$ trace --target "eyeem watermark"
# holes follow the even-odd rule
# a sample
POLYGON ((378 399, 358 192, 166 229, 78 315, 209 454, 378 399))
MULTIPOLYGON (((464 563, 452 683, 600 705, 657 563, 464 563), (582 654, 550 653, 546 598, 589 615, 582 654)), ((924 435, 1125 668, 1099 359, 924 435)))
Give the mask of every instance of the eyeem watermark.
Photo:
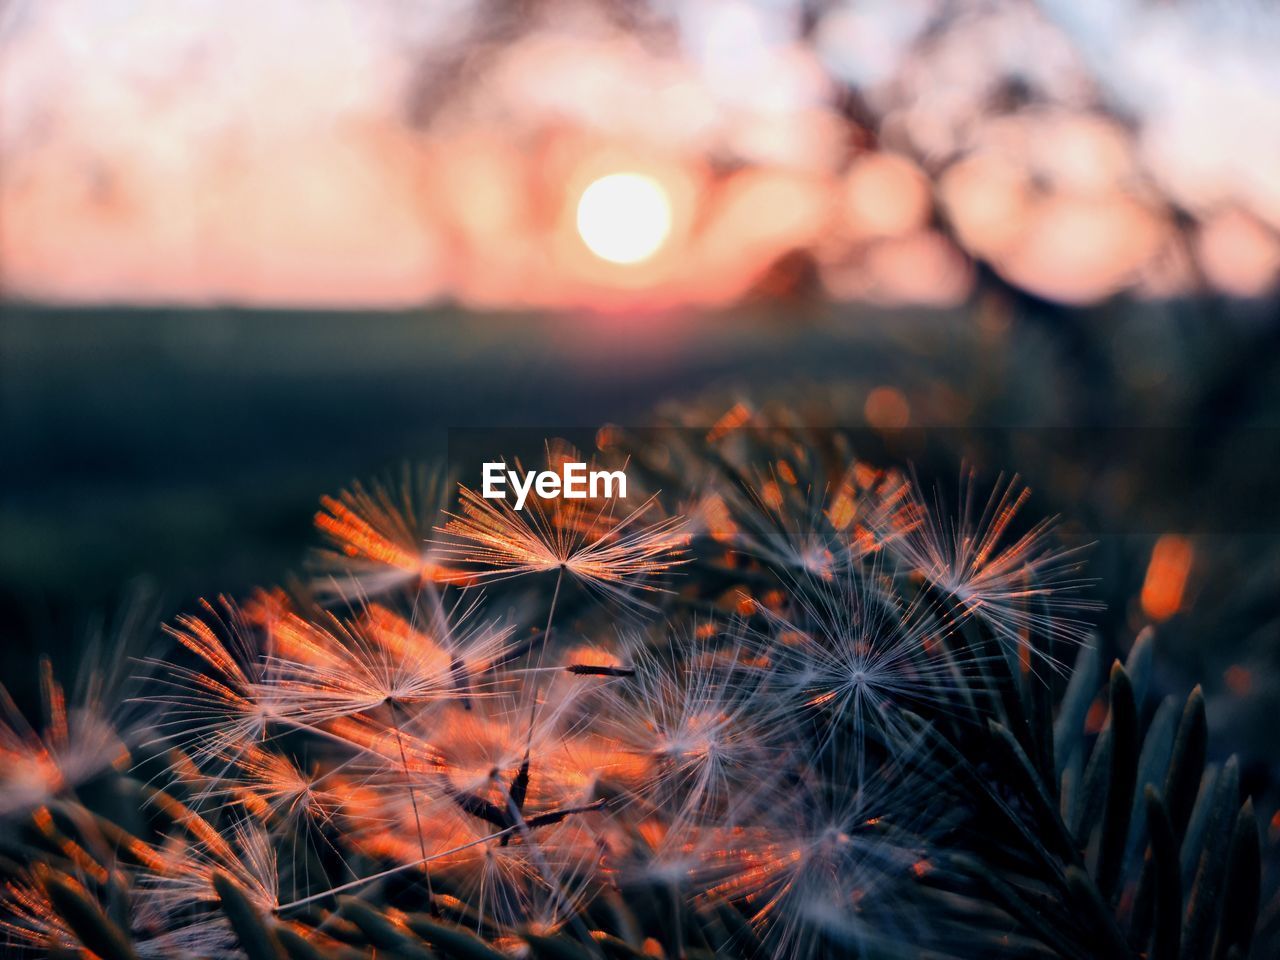
POLYGON ((590 470, 585 462, 564 462, 559 472, 552 470, 522 472, 508 469, 505 462, 485 462, 483 466, 482 496, 487 499, 506 499, 508 488, 515 493, 514 510, 522 510, 531 491, 543 499, 627 498, 627 479, 624 471, 590 470))

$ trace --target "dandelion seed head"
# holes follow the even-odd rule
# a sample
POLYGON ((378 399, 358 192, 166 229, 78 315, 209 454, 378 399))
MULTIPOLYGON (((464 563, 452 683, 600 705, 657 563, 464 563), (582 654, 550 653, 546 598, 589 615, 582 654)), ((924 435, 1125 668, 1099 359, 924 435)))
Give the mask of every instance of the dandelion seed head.
MULTIPOLYGON (((615 498, 547 499, 532 493, 519 512, 504 499, 488 499, 468 487, 459 487, 459 512, 450 514, 441 531, 446 537, 437 548, 449 561, 474 571, 481 582, 529 574, 564 571, 600 595, 627 604, 641 603, 634 593, 659 590, 658 580, 683 564, 688 538, 679 517, 652 518, 660 512, 657 498, 649 497, 633 507, 615 498)), ((553 467, 570 454, 549 449, 547 460, 553 467)), ((527 475, 517 461, 517 473, 527 475)))
POLYGON ((41 690, 46 720, 39 731, 29 724, 5 689, 0 685, 0 817, 22 814, 114 767, 127 763, 128 752, 114 724, 109 721, 102 706, 91 696, 79 705, 69 706, 62 686, 54 679, 51 666, 46 660, 42 665, 41 690))
POLYGON ((239 885, 251 903, 265 915, 271 915, 279 904, 279 878, 276 849, 268 832, 253 818, 242 815, 232 817, 226 825, 216 827, 204 818, 186 825, 199 839, 170 836, 156 852, 160 855, 158 863, 139 872, 138 881, 155 921, 167 935, 165 942, 221 940, 230 930, 225 916, 218 908, 220 898, 212 883, 215 872, 225 873, 239 885))
POLYGON ((56 950, 77 950, 80 945, 77 937, 51 903, 43 885, 35 874, 25 873, 5 882, 0 889, 0 928, 6 945, 17 949, 48 954, 56 950))
POLYGON ((486 695, 487 682, 478 676, 509 653, 514 626, 466 621, 466 610, 458 622, 442 615, 430 634, 384 608, 375 606, 361 616, 346 620, 330 614, 317 622, 293 614, 279 625, 277 652, 270 660, 274 675, 266 691, 275 712, 307 725, 385 708, 445 702, 452 699, 486 695))
POLYGON ((322 600, 355 601, 404 590, 412 592, 427 584, 467 583, 466 575, 442 563, 430 537, 447 504, 449 486, 441 474, 405 469, 398 482, 367 487, 358 483, 336 496, 323 497, 314 523, 329 541, 329 548, 317 551, 313 558, 313 588, 322 600))
POLYGON ((969 474, 962 484, 958 506, 950 511, 937 495, 930 508, 919 492, 910 508, 891 520, 900 533, 887 540, 889 550, 911 571, 953 599, 957 620, 973 618, 987 627, 1002 645, 1013 650, 1030 647, 1033 634, 1073 645, 1087 642, 1089 626, 1079 617, 1098 605, 1079 595, 1087 582, 1078 575, 1083 562, 1082 549, 1059 546, 1054 537, 1055 521, 1050 518, 1033 523, 1021 532, 1015 532, 1015 521, 1030 495, 1016 475, 1007 482, 1000 478, 984 505, 979 506, 974 475, 969 474))
POLYGON ((613 740, 615 752, 640 764, 641 780, 633 788, 666 804, 678 804, 687 816, 699 816, 724 806, 735 787, 751 779, 778 749, 786 731, 776 703, 761 695, 758 671, 732 650, 721 657, 681 656, 674 651, 698 648, 691 638, 680 636, 664 652, 637 645, 630 658, 635 668, 634 676, 600 689, 601 734, 613 740))

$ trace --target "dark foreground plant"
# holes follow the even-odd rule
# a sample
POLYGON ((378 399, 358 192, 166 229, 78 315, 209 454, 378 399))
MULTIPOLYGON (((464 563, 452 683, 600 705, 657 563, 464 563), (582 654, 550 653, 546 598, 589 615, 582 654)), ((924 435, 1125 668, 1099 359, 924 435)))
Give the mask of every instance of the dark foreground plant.
POLYGON ((1209 765, 1203 697, 1152 703, 1153 634, 1143 632, 1108 669, 1090 636, 1080 553, 1057 544, 1051 524, 1024 521, 1025 493, 1014 480, 979 498, 971 481, 951 508, 893 470, 857 459, 840 433, 811 434, 734 415, 709 430, 670 432, 657 441, 601 434, 602 458, 626 453, 632 481, 663 493, 620 500, 531 500, 524 512, 463 490, 457 509, 438 484, 414 481, 327 499, 316 523, 330 539, 308 585, 213 603, 169 628, 178 651, 146 665, 145 694, 127 711, 108 709, 102 693, 72 703, 46 678, 47 717, 33 730, 12 710, 0 733, 5 939, 10 948, 59 956, 308 958, 687 957, 889 957, 1244 958, 1250 953, 1261 900, 1260 832, 1235 759, 1209 765))

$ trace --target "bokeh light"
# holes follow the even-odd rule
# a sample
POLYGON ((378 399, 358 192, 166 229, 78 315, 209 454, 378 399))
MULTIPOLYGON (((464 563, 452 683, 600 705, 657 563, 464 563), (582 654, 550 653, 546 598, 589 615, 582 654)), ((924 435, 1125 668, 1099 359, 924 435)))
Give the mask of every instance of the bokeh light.
POLYGON ((439 7, 391 0, 276 1, 266 22, 256 0, 196 1, 179 21, 162 0, 22 2, 0 5, 0 252, 7 292, 31 300, 381 307, 449 301, 477 309, 643 309, 659 304, 716 308, 765 295, 923 307, 955 307, 993 278, 1036 297, 1085 306, 1120 295, 1152 300, 1204 294, 1257 299, 1274 294, 1280 274, 1280 126, 1273 118, 1280 77, 1273 54, 1280 13, 1254 4, 1208 19, 1196 5, 960 3, 923 0, 806 6, 786 0, 703 0, 628 5, 625 17, 604 0, 503 7, 462 0, 439 7), (576 174, 591 165, 590 177, 649 176, 666 195, 666 232, 660 204, 614 198, 598 213, 576 174), (601 146, 617 159, 595 169, 601 146))

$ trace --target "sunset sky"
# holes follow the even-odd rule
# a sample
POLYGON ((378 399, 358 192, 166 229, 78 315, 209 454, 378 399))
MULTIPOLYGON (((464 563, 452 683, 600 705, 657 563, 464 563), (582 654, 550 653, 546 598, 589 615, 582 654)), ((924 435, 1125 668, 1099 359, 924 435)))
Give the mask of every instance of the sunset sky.
POLYGON ((232 302, 302 306, 388 306, 453 299, 478 308, 723 305, 753 289, 787 253, 803 252, 825 297, 890 303, 953 304, 968 295, 977 258, 1027 290, 1071 302, 1089 302, 1127 288, 1140 296, 1171 296, 1207 283, 1232 295, 1257 296, 1273 288, 1280 263, 1280 60, 1280 14, 1259 4, 1145 4, 1127 0, 980 4, 940 22, 944 5, 930 0, 884 0, 831 6, 810 29, 788 0, 657 2, 625 21, 603 3, 545 3, 516 21, 502 20, 503 3, 378 0, 12 0, 0 6, 0 277, 9 297, 76 302, 232 302), (597 191, 584 228, 583 197, 597 181, 620 175, 641 191, 597 191))

